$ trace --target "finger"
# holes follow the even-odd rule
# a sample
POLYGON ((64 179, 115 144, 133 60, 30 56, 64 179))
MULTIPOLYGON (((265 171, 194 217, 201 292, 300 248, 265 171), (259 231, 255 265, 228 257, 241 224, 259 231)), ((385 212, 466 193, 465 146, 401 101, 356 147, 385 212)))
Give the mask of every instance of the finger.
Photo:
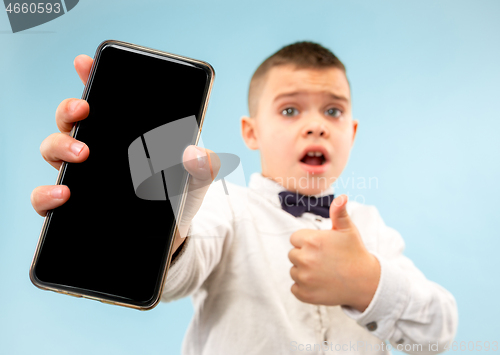
POLYGON ((330 207, 330 216, 332 223, 332 229, 337 230, 349 229, 351 226, 351 221, 346 209, 346 206, 348 199, 347 195, 343 194, 334 199, 330 207))
POLYGON ((294 265, 294 266, 291 267, 290 271, 290 275, 293 281, 296 281, 294 282, 298 283, 298 267, 294 265))
POLYGON ((89 112, 89 105, 87 101, 74 98, 69 98, 62 101, 59 105, 56 110, 56 123, 59 129, 62 133, 69 134, 75 122, 82 120, 88 116, 89 112))
POLYGON ((183 162, 186 169, 192 176, 194 181, 198 183, 206 182, 211 183, 217 175, 221 165, 219 157, 211 150, 193 145, 189 145, 185 150, 183 156, 183 162))
POLYGON ((70 196, 70 191, 68 187, 64 185, 45 185, 43 186, 39 186, 34 189, 31 194, 30 199, 33 207, 38 214, 44 217, 49 209, 50 210, 60 206, 68 200, 70 196))
POLYGON ((299 259, 300 249, 296 248, 289 250, 288 257, 289 259, 293 265, 299 265, 299 259))
POLYGON ((184 207, 179 225, 179 232, 181 237, 186 237, 190 223, 199 209, 207 192, 209 187, 220 168, 221 162, 217 155, 210 150, 192 145, 186 148, 183 155, 183 163, 186 170, 190 173, 191 177, 188 188, 184 207))
POLYGON ((302 290, 301 289, 297 283, 294 283, 291 287, 291 291, 292 293, 297 299, 302 301, 301 294, 302 294, 302 290))
POLYGON ((40 151, 44 159, 55 168, 59 169, 63 161, 72 162, 76 162, 76 163, 85 161, 89 155, 89 149, 86 144, 62 133, 55 133, 48 136, 41 144, 40 151))
POLYGON ((83 84, 86 84, 87 81, 89 76, 93 61, 93 59, 87 55, 78 55, 75 59, 73 64, 83 84))
POLYGON ((304 244, 304 235, 299 231, 297 231, 293 233, 292 234, 290 237, 290 242, 294 247, 298 248, 302 248, 302 247, 304 244))

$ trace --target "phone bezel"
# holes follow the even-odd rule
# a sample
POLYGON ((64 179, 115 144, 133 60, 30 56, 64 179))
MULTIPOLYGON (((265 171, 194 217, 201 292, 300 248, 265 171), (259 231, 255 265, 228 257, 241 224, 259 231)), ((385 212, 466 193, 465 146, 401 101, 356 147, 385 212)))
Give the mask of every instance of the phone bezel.
MULTIPOLYGON (((159 285, 156 286, 156 291, 152 298, 144 303, 140 303, 127 301, 120 301, 116 295, 109 295, 104 293, 67 286, 50 284, 42 281, 37 278, 34 271, 52 214, 52 210, 49 210, 45 216, 35 252, 31 264, 29 271, 30 280, 38 288, 63 294, 78 297, 86 298, 99 301, 104 303, 127 307, 140 310, 149 310, 155 307, 160 301, 171 260, 173 253, 172 248, 175 237, 170 238, 170 243, 166 262, 161 274, 159 285)), ((107 46, 115 46, 133 50, 142 53, 153 54, 162 57, 187 63, 203 69, 207 74, 208 79, 205 90, 204 99, 200 121, 195 143, 197 145, 199 140, 215 76, 215 72, 213 68, 209 63, 191 58, 130 43, 116 40, 106 40, 99 45, 96 51, 89 76, 82 95, 82 99, 86 101, 92 83, 97 65, 102 52, 107 46)), ((191 177, 188 173, 188 177, 185 182, 179 210, 175 220, 179 221, 182 215, 186 197, 186 191, 191 177)), ((56 182, 59 185, 66 171, 67 163, 63 162, 59 170, 56 182)), ((70 137, 74 137, 78 129, 80 122, 77 122, 73 127, 70 133, 70 137)), ((172 236, 177 232, 177 223, 172 228, 172 236)))

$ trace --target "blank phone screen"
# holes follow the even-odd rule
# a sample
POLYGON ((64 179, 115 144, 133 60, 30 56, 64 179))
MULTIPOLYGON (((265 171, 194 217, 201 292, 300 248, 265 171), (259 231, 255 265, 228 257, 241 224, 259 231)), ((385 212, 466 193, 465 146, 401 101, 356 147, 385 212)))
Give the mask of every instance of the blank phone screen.
MULTIPOLYGON (((134 141, 145 143, 145 134, 159 127, 193 115, 196 121, 192 134, 188 138, 172 140, 172 151, 181 152, 189 145, 195 143, 211 78, 207 67, 140 51, 116 43, 103 46, 94 59, 96 63, 86 97, 90 108, 89 116, 77 125, 75 138, 86 143, 90 151, 88 159, 81 163, 67 163, 59 183, 69 187, 71 196, 65 204, 53 210, 48 217, 37 261, 34 270, 34 275, 40 283, 107 299, 141 306, 152 302, 161 285, 161 276, 166 264, 175 224, 174 212, 166 191, 165 199, 146 199, 138 196, 131 174, 129 149, 134 141)), ((159 157, 170 154, 169 146, 162 144, 154 153, 159 157)), ((180 181, 185 183, 188 176, 185 170, 180 181)), ((182 156, 177 152, 174 158, 182 163, 182 156)), ((145 145, 146 156, 150 153, 145 145)))

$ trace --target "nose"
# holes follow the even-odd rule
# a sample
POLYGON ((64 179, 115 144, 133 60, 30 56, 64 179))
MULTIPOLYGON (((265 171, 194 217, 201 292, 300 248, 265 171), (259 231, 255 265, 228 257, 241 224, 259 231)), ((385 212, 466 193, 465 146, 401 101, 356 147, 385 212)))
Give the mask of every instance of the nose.
POLYGON ((330 133, 327 127, 321 122, 319 122, 315 120, 308 122, 304 128, 303 127, 302 136, 304 137, 311 136, 315 138, 323 137, 324 138, 328 138, 330 133))

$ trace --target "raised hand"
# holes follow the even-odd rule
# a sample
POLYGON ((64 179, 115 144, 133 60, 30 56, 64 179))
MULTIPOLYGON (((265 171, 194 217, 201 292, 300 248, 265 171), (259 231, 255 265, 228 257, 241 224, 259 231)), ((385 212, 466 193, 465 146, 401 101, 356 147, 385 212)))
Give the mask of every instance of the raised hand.
MULTIPOLYGON (((46 161, 55 168, 59 169, 63 161, 74 163, 79 163, 85 161, 90 153, 88 146, 70 136, 71 129, 75 123, 86 118, 89 113, 89 104, 84 100, 73 98, 69 98, 62 101, 56 109, 56 123, 60 132, 51 134, 42 143, 40 147, 41 154, 46 161)), ((174 242, 174 250, 180 245, 187 232, 192 219, 199 209, 207 190, 220 168, 220 160, 217 155, 210 150, 191 145, 185 149, 183 157, 184 167, 192 175, 188 189, 185 206, 179 226, 179 231, 174 242)), ((42 216, 46 215, 47 211, 63 205, 70 197, 70 191, 68 187, 63 185, 46 185, 36 187, 31 194, 31 202, 36 212, 42 216)), ((78 55, 74 61, 74 66, 82 82, 86 84, 92 65, 93 59, 86 55, 78 55)))
POLYGON ((289 252, 289 258, 293 265, 290 271, 290 275, 295 282, 290 291, 300 300, 307 303, 326 305, 343 305, 352 307, 362 312, 367 308, 377 288, 380 277, 380 265, 377 258, 367 250, 357 228, 346 211, 347 195, 339 195, 332 203, 330 207, 330 216, 332 223, 332 230, 315 230, 305 229, 294 232, 289 239, 294 248, 289 252))

